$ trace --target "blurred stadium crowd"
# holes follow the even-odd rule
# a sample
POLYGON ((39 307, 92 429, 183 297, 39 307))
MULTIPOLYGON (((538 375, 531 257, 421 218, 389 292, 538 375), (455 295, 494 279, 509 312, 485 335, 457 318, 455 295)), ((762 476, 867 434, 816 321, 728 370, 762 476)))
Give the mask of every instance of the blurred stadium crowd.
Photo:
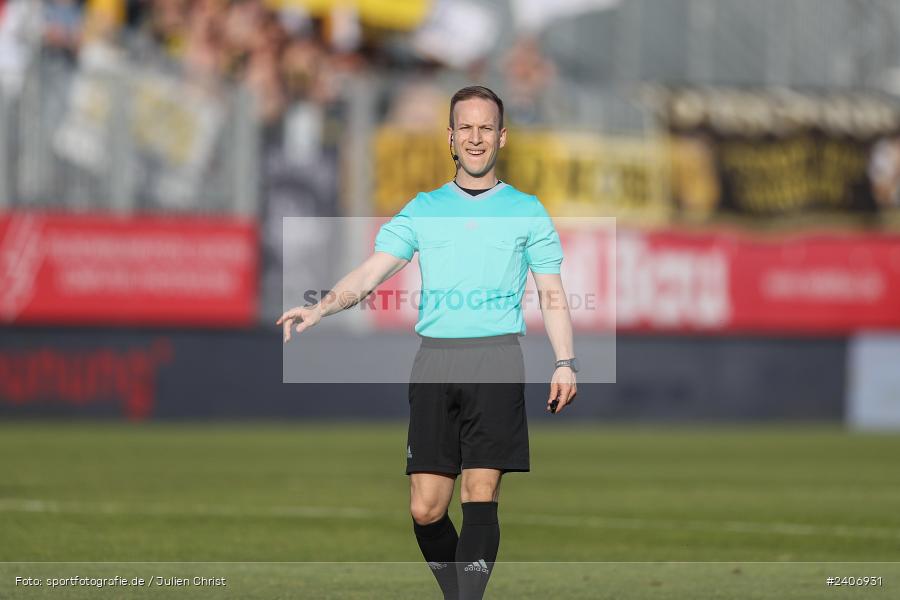
MULTIPOLYGON (((326 0, 7 0, 0 4, 0 80, 4 89, 3 204, 104 206, 100 196, 117 196, 119 205, 158 208, 259 214, 268 181, 291 179, 286 163, 300 167, 318 160, 336 183, 335 155, 354 145, 337 138, 369 134, 382 124, 409 131, 440 131, 446 116, 446 97, 457 87, 473 80, 491 84, 506 98, 508 119, 514 128, 554 128, 646 139, 672 127, 674 112, 697 97, 668 97, 653 86, 736 86, 751 93, 775 89, 817 89, 812 98, 826 98, 834 92, 896 91, 900 60, 891 40, 900 20, 891 2, 827 0, 819 14, 804 0, 782 6, 768 1, 748 10, 730 1, 567 0, 550 5, 530 0, 436 0, 335 2, 326 0), (141 159, 130 181, 113 181, 123 165, 101 159, 102 152, 95 147, 92 160, 81 153, 100 144, 127 151, 153 150, 164 168, 180 172, 179 186, 139 181, 152 167, 141 159), (60 158, 110 181, 88 183, 85 176, 57 163, 60 158), (247 185, 245 202, 209 199, 247 185), (228 92, 250 94, 245 103, 230 103, 228 92), (351 103, 367 114, 351 121, 351 103), (229 181, 228 173, 241 172, 242 182, 229 181), (120 88, 137 87, 132 97, 120 88)), ((676 144, 666 182, 703 194, 703 144, 676 144)), ((897 144, 890 138, 871 161, 870 172, 881 204, 896 204, 897 144)), ((319 215, 366 215, 365 200, 346 200, 334 186, 315 202, 319 215)), ((718 95, 708 100, 751 118, 763 103, 786 105, 785 99, 718 95)), ((896 127, 893 114, 883 120, 873 133, 888 137, 896 127)), ((377 213, 390 214, 402 197, 376 201, 377 213)), ((870 112, 891 111, 879 99, 869 101, 870 112)), ((620 146, 603 152, 621 156, 629 153, 620 146)), ((352 163, 346 170, 357 176, 364 166, 352 163)), ((623 215, 607 206, 595 213, 623 215)), ((428 173, 422 185, 442 179, 428 173)), ((410 192, 393 188, 374 195, 410 192)))
POLYGON ((201 0, 194 2, 183 0, 53 0, 41 3, 14 0, 5 3, 4 49, 23 43, 22 36, 28 28, 36 28, 41 44, 27 47, 6 63, 6 71, 24 71, 31 52, 37 51, 74 62, 94 45, 110 45, 138 59, 157 51, 192 78, 223 78, 239 82, 253 89, 260 99, 259 116, 266 123, 278 118, 290 100, 309 99, 324 102, 335 99, 342 73, 359 71, 370 57, 352 24, 340 24, 338 12, 331 18, 313 18, 298 5, 279 8, 277 3, 254 0, 201 0))
MULTIPOLYGON (((431 3, 424 0, 363 4, 373 6, 363 13, 351 2, 305 2, 301 0, 86 0, 5 0, 2 4, 3 17, 0 44, 6 92, 16 94, 30 62, 40 54, 43 59, 61 59, 73 64, 96 46, 108 46, 138 61, 165 59, 191 80, 221 79, 242 84, 255 93, 259 121, 268 125, 283 117, 290 103, 307 100, 325 105, 340 98, 349 78, 360 73, 409 68, 421 72, 432 72, 444 66, 464 67, 469 79, 483 78, 487 64, 483 53, 495 40, 477 41, 467 57, 455 57, 450 46, 445 57, 425 40, 410 48, 408 33, 426 21, 431 3)), ((555 65, 542 54, 535 38, 525 35, 503 54, 503 71, 510 78, 513 111, 554 77, 555 65)), ((490 15, 477 6, 463 5, 464 10, 434 17, 458 19, 471 16, 476 19, 474 31, 489 35, 498 33, 490 15), (478 26, 478 18, 488 19, 484 26, 478 26)), ((428 98, 424 94, 407 103, 424 111, 422 100, 444 105, 447 99, 428 98)), ((410 119, 417 123, 421 117, 414 111, 410 119)), ((521 112, 519 122, 527 122, 529 116, 521 112)))

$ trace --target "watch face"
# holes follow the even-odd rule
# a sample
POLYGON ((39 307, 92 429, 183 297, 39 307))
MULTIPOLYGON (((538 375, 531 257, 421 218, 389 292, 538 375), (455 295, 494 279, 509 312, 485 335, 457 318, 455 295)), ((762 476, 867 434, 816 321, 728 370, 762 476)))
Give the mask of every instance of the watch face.
POLYGON ((570 365, 573 371, 573 372, 577 373, 579 370, 579 366, 578 362, 576 358, 572 358, 570 361, 570 365))

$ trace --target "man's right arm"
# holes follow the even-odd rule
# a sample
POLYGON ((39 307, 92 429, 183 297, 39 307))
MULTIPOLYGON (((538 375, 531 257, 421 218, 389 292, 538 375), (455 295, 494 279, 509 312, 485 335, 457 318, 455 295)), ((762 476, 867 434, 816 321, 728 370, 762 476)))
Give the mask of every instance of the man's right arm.
POLYGON ((385 252, 376 251, 359 266, 340 279, 326 296, 316 304, 311 306, 293 308, 285 312, 275 324, 282 325, 285 343, 291 339, 291 327, 296 325, 295 329, 298 334, 316 324, 321 318, 352 307, 365 298, 379 285, 404 268, 409 261, 385 252))

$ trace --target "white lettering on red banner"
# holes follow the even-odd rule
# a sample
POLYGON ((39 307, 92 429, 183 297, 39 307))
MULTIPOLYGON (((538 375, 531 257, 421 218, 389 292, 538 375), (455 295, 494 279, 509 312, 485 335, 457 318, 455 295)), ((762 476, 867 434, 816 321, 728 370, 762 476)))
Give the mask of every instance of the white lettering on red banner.
POLYGON ((257 301, 257 262, 258 248, 256 226, 252 222, 225 218, 118 218, 111 216, 14 213, 0 218, 0 322, 136 323, 240 326, 255 322, 257 301))

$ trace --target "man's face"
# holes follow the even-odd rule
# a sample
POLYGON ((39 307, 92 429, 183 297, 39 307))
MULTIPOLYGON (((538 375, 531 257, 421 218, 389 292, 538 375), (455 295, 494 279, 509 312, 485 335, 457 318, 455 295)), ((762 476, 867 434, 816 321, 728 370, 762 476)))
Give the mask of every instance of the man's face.
POLYGON ((448 128, 448 137, 451 149, 458 157, 461 166, 471 177, 482 177, 493 169, 497 159, 498 150, 504 146, 506 141, 506 129, 499 128, 499 108, 491 101, 480 98, 471 98, 457 103, 454 109, 454 128, 448 128))

